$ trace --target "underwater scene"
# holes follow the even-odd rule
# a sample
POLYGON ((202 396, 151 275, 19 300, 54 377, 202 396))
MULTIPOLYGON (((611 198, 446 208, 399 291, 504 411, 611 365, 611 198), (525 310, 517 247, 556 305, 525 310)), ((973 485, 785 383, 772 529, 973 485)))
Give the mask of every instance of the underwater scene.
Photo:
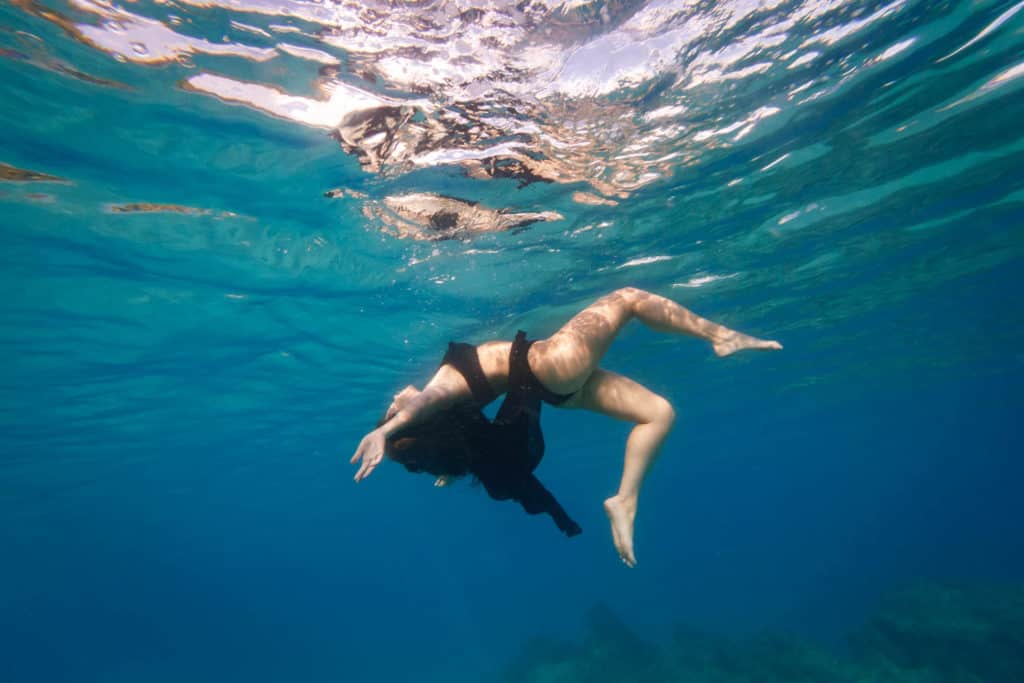
POLYGON ((1024 666, 1024 0, 1 0, 0 34, 0 682, 311 681, 558 683, 1022 683, 1024 666))

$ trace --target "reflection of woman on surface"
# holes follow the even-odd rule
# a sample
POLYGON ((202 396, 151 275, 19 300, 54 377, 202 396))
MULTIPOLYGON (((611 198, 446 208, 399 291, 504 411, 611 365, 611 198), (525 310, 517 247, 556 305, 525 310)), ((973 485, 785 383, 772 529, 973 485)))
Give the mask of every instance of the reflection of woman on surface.
POLYGON ((603 297, 576 315, 550 338, 530 343, 521 332, 514 342, 494 341, 475 346, 452 343, 438 371, 421 392, 410 386, 396 396, 379 426, 363 438, 351 462, 361 462, 355 481, 366 479, 386 454, 412 471, 427 471, 439 477, 436 484, 444 487, 453 477, 474 473, 494 499, 517 499, 530 514, 548 512, 562 531, 571 537, 581 530, 532 474, 544 450, 538 419, 541 400, 565 408, 585 409, 636 423, 627 441, 620 490, 604 503, 617 552, 629 567, 635 566, 633 531, 641 483, 675 420, 671 403, 632 380, 597 367, 618 331, 634 316, 653 330, 696 336, 709 342, 719 357, 744 349, 781 349, 779 342, 756 339, 702 318, 666 298, 633 288, 623 288, 603 297), (478 410, 504 392, 508 395, 493 423, 478 410))

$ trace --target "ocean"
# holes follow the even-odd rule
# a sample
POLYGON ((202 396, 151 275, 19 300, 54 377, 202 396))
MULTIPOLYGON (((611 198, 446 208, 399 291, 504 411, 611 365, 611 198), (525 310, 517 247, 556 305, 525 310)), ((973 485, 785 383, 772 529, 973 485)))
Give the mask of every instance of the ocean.
POLYGON ((575 683, 869 681, 1018 683, 1024 679, 1024 514, 1021 412, 1024 402, 1024 2, 555 0, 6 0, 0 13, 0 681, 307 681, 575 683), (670 399, 679 417, 640 498, 634 570, 617 559, 601 503, 616 490, 629 425, 594 414, 544 407, 545 458, 536 473, 584 529, 575 539, 465 480, 443 489, 389 461, 356 486, 349 458, 400 388, 429 380, 450 341, 510 340, 520 328, 541 339, 602 294, 628 285, 652 291, 740 331, 783 342, 784 351, 717 358, 706 344, 629 324, 601 363, 670 399))

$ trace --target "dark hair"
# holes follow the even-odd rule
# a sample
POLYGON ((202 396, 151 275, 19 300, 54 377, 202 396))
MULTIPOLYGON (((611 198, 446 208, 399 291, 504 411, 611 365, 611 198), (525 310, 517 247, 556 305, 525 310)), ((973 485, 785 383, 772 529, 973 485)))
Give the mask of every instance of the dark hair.
MULTIPOLYGON (((468 474, 477 455, 473 442, 473 435, 482 422, 486 424, 486 419, 477 408, 467 405, 458 405, 443 411, 418 424, 404 428, 389 438, 386 444, 386 455, 402 465, 410 472, 427 472, 433 475, 458 477, 468 474)), ((378 425, 385 423, 383 418, 378 425)))

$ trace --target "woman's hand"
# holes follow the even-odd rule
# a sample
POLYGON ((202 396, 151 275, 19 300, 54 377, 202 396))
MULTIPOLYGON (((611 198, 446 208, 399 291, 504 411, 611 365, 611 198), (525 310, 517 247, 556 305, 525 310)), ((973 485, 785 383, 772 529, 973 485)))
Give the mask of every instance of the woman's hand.
POLYGON ((382 430, 378 428, 369 433, 363 438, 350 462, 354 464, 361 460, 361 465, 354 478, 357 483, 369 476, 375 468, 383 459, 386 439, 382 430))
POLYGON ((420 393, 418 389, 412 385, 407 385, 402 391, 395 395, 393 401, 387 410, 384 420, 389 420, 409 402, 409 401, 420 393))

